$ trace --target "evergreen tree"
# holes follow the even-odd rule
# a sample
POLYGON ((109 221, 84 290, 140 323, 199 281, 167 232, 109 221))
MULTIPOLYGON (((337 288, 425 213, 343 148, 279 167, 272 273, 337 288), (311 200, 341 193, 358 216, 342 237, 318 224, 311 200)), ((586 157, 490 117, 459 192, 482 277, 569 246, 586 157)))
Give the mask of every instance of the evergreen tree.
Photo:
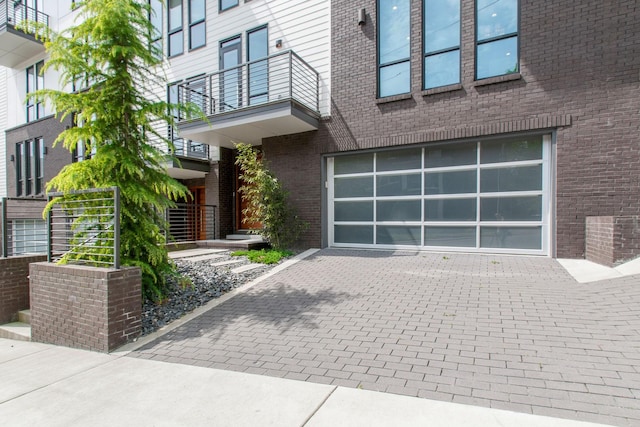
POLYGON ((149 19, 150 9, 147 1, 125 0, 86 0, 75 3, 80 13, 75 25, 59 33, 36 27, 36 33, 43 35, 49 58, 43 69, 53 68, 59 72, 61 86, 68 89, 79 83, 88 86, 83 91, 41 90, 30 95, 35 99, 49 102, 61 120, 71 115, 77 125, 62 132, 55 141, 73 152, 79 144, 85 144, 85 152, 93 152, 91 159, 66 165, 57 176, 48 183, 47 190, 65 192, 92 188, 119 187, 121 191, 121 265, 141 267, 145 295, 160 299, 164 293, 167 276, 176 271, 168 257, 165 242, 163 212, 179 198, 187 196, 189 190, 168 175, 166 170, 167 154, 149 141, 163 141, 173 153, 172 143, 153 126, 158 123, 175 124, 170 109, 180 108, 187 117, 196 112, 195 108, 173 106, 153 94, 161 84, 166 89, 166 78, 154 70, 161 70, 162 55, 152 43, 152 26, 149 19))

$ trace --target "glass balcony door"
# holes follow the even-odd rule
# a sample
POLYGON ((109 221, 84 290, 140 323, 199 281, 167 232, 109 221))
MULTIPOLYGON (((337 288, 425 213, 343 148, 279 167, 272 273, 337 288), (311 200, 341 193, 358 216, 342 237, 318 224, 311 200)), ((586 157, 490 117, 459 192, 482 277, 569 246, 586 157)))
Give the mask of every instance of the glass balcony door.
POLYGON ((242 107, 242 68, 238 67, 241 63, 241 37, 236 37, 220 43, 220 69, 229 71, 222 71, 220 86, 220 112, 232 111, 242 107))

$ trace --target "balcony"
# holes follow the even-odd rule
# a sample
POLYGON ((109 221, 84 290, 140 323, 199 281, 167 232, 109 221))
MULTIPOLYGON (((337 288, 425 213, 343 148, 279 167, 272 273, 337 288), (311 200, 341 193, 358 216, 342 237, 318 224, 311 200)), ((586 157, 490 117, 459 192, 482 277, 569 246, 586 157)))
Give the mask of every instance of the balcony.
POLYGON ((187 120, 178 116, 178 126, 181 136, 211 145, 232 148, 236 141, 260 146, 263 138, 317 130, 320 116, 319 107, 319 74, 293 51, 286 51, 258 60, 242 64, 238 66, 188 80, 178 87, 178 99, 181 104, 193 103, 199 107, 209 121, 197 119, 187 120))
POLYGON ((179 138, 174 140, 174 144, 175 150, 174 154, 178 161, 172 160, 167 166, 168 174, 174 178, 181 179, 187 179, 204 178, 210 169, 209 156, 209 145, 179 138))
POLYGON ((5 67, 14 68, 19 64, 45 51, 43 44, 36 39, 33 34, 27 34, 23 30, 15 28, 20 24, 26 21, 31 21, 40 23, 49 26, 49 16, 21 2, 17 2, 13 0, 0 0, 0 65, 5 67))

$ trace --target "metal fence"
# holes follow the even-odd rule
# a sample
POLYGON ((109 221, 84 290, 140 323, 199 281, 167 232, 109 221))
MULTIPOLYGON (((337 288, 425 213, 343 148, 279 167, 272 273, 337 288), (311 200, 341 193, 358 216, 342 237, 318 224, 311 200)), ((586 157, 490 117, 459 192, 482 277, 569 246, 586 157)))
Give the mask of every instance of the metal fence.
POLYGON ((0 199, 0 256, 6 257, 29 254, 45 254, 47 251, 47 238, 46 223, 42 216, 43 210, 46 203, 46 199, 6 198, 0 199))
POLYGON ((174 208, 167 209, 165 214, 169 229, 167 240, 169 243, 182 242, 186 242, 202 240, 213 240, 217 237, 215 232, 216 212, 217 207, 213 205, 205 205, 180 203, 174 208))
POLYGON ((0 0, 0 27, 7 25, 16 26, 26 21, 37 22, 49 26, 49 16, 46 14, 32 7, 21 1, 7 0, 0 0))
MULTIPOLYGON (((262 104, 290 99, 295 101, 315 112, 319 112, 319 73, 292 51, 285 51, 265 58, 192 79, 178 86, 178 101, 183 104, 192 103, 198 106, 206 116, 210 116, 235 111, 262 104)), ((184 118, 178 116, 178 121, 184 118)))
POLYGON ((49 237, 47 251, 49 263, 62 260, 66 263, 120 268, 120 193, 117 187, 102 189, 95 189, 62 193, 49 193, 48 201, 55 200, 47 216, 47 232, 49 237))

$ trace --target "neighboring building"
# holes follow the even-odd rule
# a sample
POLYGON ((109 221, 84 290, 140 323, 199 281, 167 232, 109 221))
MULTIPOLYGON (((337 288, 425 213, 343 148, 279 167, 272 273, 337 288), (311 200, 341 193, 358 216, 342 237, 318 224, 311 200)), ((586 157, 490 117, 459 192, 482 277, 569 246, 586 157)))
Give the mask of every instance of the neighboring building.
MULTIPOLYGON (((553 0, 543 4, 511 0, 363 0, 356 2, 341 0, 219 0, 169 0, 155 26, 167 57, 168 99, 199 104, 209 121, 179 119, 178 130, 171 130, 183 168, 170 165, 169 173, 183 181, 196 196, 196 202, 218 205, 218 237, 244 229, 232 143, 241 141, 262 147, 265 158, 288 190, 302 218, 311 223, 303 244, 315 247, 401 248, 491 253, 507 253, 579 258, 586 257, 609 264, 640 255, 640 116, 640 11, 634 0, 610 4, 553 0)), ((29 69, 36 70, 45 53, 39 50, 28 58, 8 65, 7 180, 9 197, 38 190, 37 176, 29 188, 10 157, 27 140, 48 148, 41 162, 45 183, 71 156, 49 148, 56 134, 67 125, 47 115, 46 106, 22 106, 29 69)), ((67 22, 63 2, 58 2, 58 21, 67 22)), ((45 87, 58 79, 45 75, 45 87)))

